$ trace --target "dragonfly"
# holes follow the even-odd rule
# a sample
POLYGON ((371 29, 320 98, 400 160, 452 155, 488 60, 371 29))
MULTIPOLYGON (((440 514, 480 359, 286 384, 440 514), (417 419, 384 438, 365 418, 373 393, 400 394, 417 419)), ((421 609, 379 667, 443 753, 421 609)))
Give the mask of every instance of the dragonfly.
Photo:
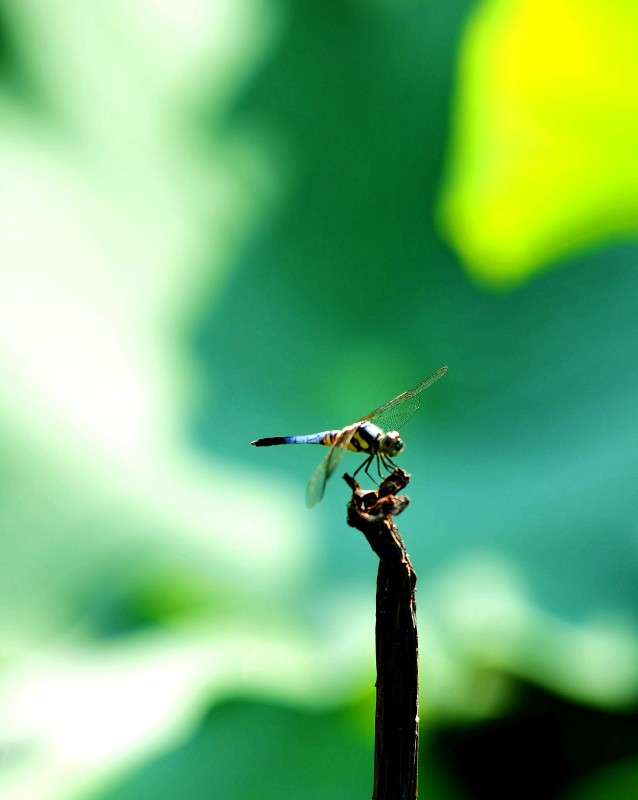
POLYGON ((363 468, 370 478, 369 468, 375 459, 380 478, 382 466, 388 472, 397 467, 393 460, 404 448, 404 442, 397 430, 410 419, 419 407, 421 393, 442 377, 448 368, 444 366, 409 390, 397 396, 352 424, 343 428, 305 435, 260 438, 250 443, 257 447, 293 444, 315 444, 329 446, 329 450, 315 470, 308 483, 306 493, 306 503, 308 507, 316 506, 323 497, 327 481, 336 469, 344 454, 348 450, 365 454, 366 458, 355 471, 353 477, 363 468))

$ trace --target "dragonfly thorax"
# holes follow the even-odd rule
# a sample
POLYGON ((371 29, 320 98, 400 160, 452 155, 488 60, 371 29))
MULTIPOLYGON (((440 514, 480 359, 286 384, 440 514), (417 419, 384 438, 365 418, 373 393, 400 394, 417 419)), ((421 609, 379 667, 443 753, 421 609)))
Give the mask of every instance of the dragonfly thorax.
POLYGON ((404 448, 404 443, 398 431, 390 431, 381 436, 378 442, 378 452, 391 458, 392 458, 399 454, 404 448))

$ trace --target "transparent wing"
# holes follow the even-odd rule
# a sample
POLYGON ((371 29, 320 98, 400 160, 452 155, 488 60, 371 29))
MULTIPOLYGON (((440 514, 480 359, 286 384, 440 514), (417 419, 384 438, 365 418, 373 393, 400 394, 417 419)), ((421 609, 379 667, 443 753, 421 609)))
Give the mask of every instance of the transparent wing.
POLYGON ((386 431, 398 429, 410 419, 420 405, 420 394, 445 374, 448 368, 444 366, 409 390, 396 397, 364 417, 360 421, 368 420, 386 431))
POLYGON ((319 464, 312 475, 308 483, 306 493, 306 505, 310 508, 318 504, 322 498, 325 490, 326 483, 329 478, 334 472, 342 458, 356 430, 356 426, 350 426, 342 431, 339 436, 326 455, 319 464))

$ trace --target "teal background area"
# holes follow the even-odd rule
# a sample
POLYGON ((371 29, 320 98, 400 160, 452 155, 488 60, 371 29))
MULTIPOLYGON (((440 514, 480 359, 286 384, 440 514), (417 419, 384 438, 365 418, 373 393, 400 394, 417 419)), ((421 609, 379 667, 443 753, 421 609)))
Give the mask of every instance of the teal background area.
MULTIPOLYGON (((636 701, 638 697, 637 577, 638 393, 638 248, 630 237, 583 249, 576 230, 572 254, 516 288, 492 289, 473 281, 435 223, 449 152, 461 39, 478 4, 315 0, 301 4, 243 2, 234 7, 211 3, 169 4, 42 9, 0 5, 2 223, 0 290, 0 743, 0 795, 11 800, 257 799, 342 800, 371 796, 373 775, 375 558, 362 538, 345 524, 347 487, 336 473, 318 509, 304 508, 305 484, 325 451, 314 447, 250 448, 251 439, 343 427, 447 363, 447 375, 423 395, 420 409, 402 431, 407 445, 398 462, 411 473, 410 506, 397 521, 416 571, 422 681, 420 796, 440 800, 509 797, 578 799, 630 797, 638 784, 636 701)), ((359 462, 348 453, 341 464, 351 472, 359 462)))

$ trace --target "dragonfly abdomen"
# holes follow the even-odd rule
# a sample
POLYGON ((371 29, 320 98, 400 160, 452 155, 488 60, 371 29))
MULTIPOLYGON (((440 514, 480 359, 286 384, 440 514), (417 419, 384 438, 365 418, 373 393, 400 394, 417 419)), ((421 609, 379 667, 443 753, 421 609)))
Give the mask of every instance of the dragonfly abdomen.
POLYGON ((308 435, 304 435, 261 438, 250 443, 258 447, 279 445, 292 444, 318 444, 330 446, 334 443, 336 436, 340 434, 341 430, 332 430, 308 435))

